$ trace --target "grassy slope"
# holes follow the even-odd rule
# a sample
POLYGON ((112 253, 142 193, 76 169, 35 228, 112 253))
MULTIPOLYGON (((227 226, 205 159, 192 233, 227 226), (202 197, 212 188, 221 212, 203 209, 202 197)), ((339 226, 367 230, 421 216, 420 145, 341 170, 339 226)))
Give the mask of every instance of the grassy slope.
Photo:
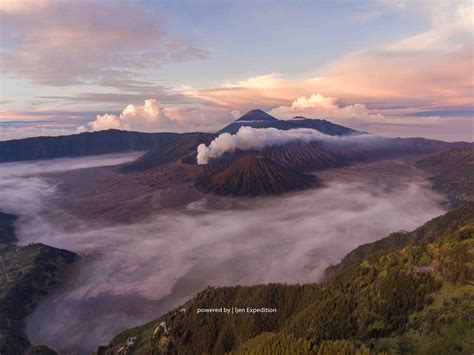
POLYGON ((332 276, 323 284, 291 285, 274 284, 245 287, 207 288, 181 307, 146 325, 126 331, 115 338, 107 348, 101 349, 101 353, 112 353, 125 346, 131 354, 190 353, 262 353, 367 354, 369 350, 373 352, 471 354, 474 350, 474 309, 473 305, 474 251, 474 203, 426 224, 424 232, 413 232, 420 237, 405 245, 389 245, 389 249, 378 248, 375 252, 332 276), (225 315, 219 314, 196 314, 198 308, 223 307, 276 307, 278 313, 225 315), (160 322, 165 322, 166 328, 159 326, 160 322))

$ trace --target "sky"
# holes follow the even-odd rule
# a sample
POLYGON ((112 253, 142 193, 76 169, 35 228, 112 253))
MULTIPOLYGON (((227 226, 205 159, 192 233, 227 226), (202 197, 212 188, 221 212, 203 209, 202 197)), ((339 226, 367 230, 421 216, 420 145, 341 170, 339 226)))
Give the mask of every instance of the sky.
POLYGON ((149 132, 172 131, 216 131, 250 109, 260 108, 281 119, 296 117, 322 118, 357 129, 386 136, 420 136, 451 141, 460 140, 472 141, 474 104, 473 85, 473 2, 458 0, 383 0, 361 1, 251 0, 229 1, 179 0, 173 1, 3 0, 0 5, 0 140, 46 135, 62 135, 113 128, 149 132))

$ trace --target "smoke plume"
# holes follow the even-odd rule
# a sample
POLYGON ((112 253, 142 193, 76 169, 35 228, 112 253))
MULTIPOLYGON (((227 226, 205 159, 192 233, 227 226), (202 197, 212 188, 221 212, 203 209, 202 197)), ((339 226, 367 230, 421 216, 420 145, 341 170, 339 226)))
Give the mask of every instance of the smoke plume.
POLYGON ((207 164, 210 159, 217 158, 228 152, 232 153, 237 150, 246 150, 261 149, 268 146, 282 145, 294 141, 308 142, 315 141, 327 141, 341 144, 360 141, 365 141, 368 139, 377 139, 377 137, 369 134, 348 136, 335 136, 327 135, 313 129, 301 128, 286 130, 281 130, 274 128, 263 128, 259 129, 245 126, 240 128, 236 134, 222 133, 207 146, 204 144, 200 144, 197 149, 197 160, 198 164, 207 164))

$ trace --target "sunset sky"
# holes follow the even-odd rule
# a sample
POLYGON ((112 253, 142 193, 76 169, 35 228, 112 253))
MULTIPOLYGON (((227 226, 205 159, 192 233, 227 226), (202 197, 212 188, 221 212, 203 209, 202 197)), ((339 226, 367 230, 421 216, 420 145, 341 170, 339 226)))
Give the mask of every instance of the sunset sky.
POLYGON ((168 131, 215 131, 252 108, 260 108, 283 120, 299 115, 311 118, 323 118, 358 129, 388 136, 421 136, 446 140, 473 140, 474 95, 473 90, 473 6, 471 1, 426 0, 370 1, 249 1, 170 1, 1 0, 0 5, 0 73, 0 140, 42 135, 59 135, 112 128, 151 132, 168 131))

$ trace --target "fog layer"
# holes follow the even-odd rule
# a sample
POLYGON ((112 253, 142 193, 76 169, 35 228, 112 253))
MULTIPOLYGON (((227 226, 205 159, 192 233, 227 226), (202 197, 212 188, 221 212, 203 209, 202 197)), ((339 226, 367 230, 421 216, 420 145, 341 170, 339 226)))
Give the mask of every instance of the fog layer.
POLYGON ((239 199, 229 208, 228 199, 203 198, 190 204, 183 210, 163 212, 139 224, 107 226, 91 229, 85 221, 75 221, 81 228, 69 228, 72 217, 63 212, 63 224, 50 222, 42 211, 58 209, 48 201, 55 192, 56 179, 38 175, 39 172, 75 168, 115 161, 121 162, 132 157, 101 158, 96 157, 36 163, 0 164, 0 209, 20 213, 19 239, 21 243, 40 242, 74 251, 82 256, 74 271, 73 277, 58 291, 42 301, 27 323, 27 333, 34 344, 46 344, 58 350, 86 352, 106 343, 121 330, 151 320, 180 303, 208 285, 227 285, 275 282, 301 283, 319 281, 326 267, 337 262, 356 246, 381 238, 394 231, 402 229, 411 230, 443 212, 439 206, 440 197, 432 192, 420 172, 403 162, 380 162, 317 173, 326 185, 322 188, 273 198, 239 199))

